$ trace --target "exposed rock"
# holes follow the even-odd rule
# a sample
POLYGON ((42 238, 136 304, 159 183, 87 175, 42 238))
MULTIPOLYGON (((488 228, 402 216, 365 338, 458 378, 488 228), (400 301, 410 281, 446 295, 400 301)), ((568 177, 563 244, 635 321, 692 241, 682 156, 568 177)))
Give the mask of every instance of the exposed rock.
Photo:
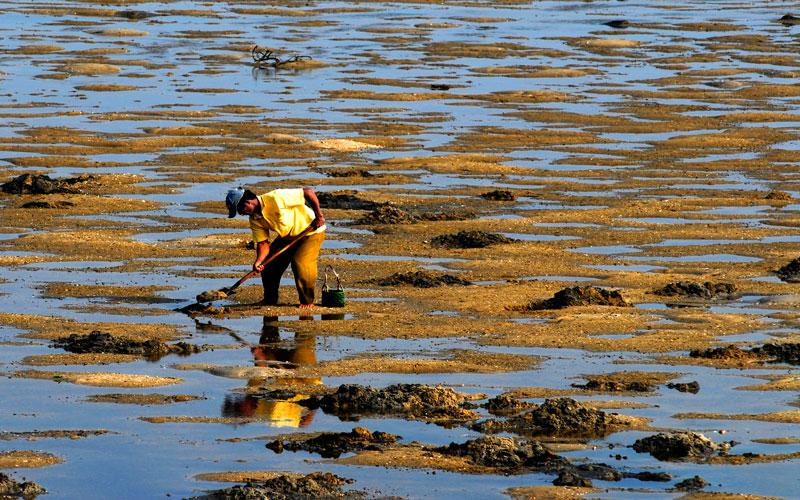
POLYGON ((382 450, 382 445, 393 444, 401 437, 379 431, 371 432, 363 427, 356 427, 350 432, 325 432, 315 437, 303 440, 293 440, 285 442, 269 443, 267 447, 279 453, 278 449, 284 449, 290 451, 306 451, 319 454, 324 458, 337 458, 344 453, 365 450, 382 450))
POLYGON ((591 488, 594 485, 590 479, 582 477, 574 472, 562 471, 554 481, 553 479, 553 485, 558 486, 581 487, 591 488))
POLYGON ((594 379, 584 384, 572 384, 573 387, 589 390, 604 392, 651 392, 655 390, 656 386, 653 384, 641 381, 633 381, 625 382, 610 380, 594 380, 594 379))
POLYGON ((22 482, 20 483, 4 473, 0 473, 0 498, 6 499, 19 498, 23 498, 26 500, 30 500, 40 495, 48 493, 44 488, 35 483, 28 481, 22 482))
POLYGON ((609 290, 588 286, 581 287, 577 286, 563 289, 556 293, 551 299, 533 301, 527 305, 520 308, 516 307, 509 307, 509 309, 516 310, 536 310, 559 309, 575 306, 599 305, 617 307, 633 307, 622 296, 620 292, 616 290, 609 290))
POLYGON ((610 27, 618 29, 622 29, 627 28, 631 26, 630 22, 626 20, 613 20, 603 23, 603 24, 610 27))
POLYGON ((750 352, 762 357, 772 358, 776 362, 780 362, 792 364, 800 364, 800 343, 789 343, 777 344, 769 343, 759 347, 752 348, 750 352))
POLYGON ((27 209, 51 209, 66 208, 75 206, 75 203, 67 201, 65 201, 35 200, 37 201, 33 201, 24 203, 21 207, 27 209))
POLYGON ((245 485, 237 485, 232 487, 214 491, 202 496, 193 497, 185 500, 272 500, 353 499, 365 499, 365 493, 357 491, 343 491, 340 486, 354 482, 353 480, 341 478, 330 473, 313 473, 305 476, 299 477, 283 475, 261 482, 250 482, 245 485))
POLYGON ((476 465, 501 469, 508 472, 522 472, 531 470, 555 472, 569 466, 568 460, 552 452, 536 441, 521 441, 508 437, 483 437, 460 444, 452 443, 448 446, 436 448, 432 450, 445 455, 470 458, 476 465))
POLYGON ((667 386, 668 388, 676 390, 680 392, 686 392, 690 393, 695 394, 699 392, 700 388, 699 382, 694 381, 687 383, 668 383, 667 386))
POLYGON ((207 302, 211 302, 225 298, 228 296, 225 292, 218 290, 210 290, 202 293, 196 296, 197 303, 207 302))
POLYGON ((448 388, 427 386, 418 384, 398 384, 379 389, 353 384, 343 384, 333 393, 324 395, 320 399, 310 398, 297 403, 314 408, 318 407, 327 413, 331 413, 346 418, 363 415, 398 416, 410 419, 447 419, 459 421, 473 420, 477 418, 476 414, 463 408, 465 396, 448 388))
POLYGON ((720 360, 756 360, 761 358, 761 356, 751 351, 741 349, 737 346, 733 344, 723 347, 700 350, 691 350, 689 356, 693 358, 698 358, 720 360))
POLYGON ((148 359, 157 359, 168 354, 188 355, 202 351, 202 347, 184 342, 179 342, 175 344, 168 344, 152 339, 144 341, 120 340, 113 338, 110 334, 99 331, 93 331, 86 335, 72 334, 67 337, 62 337, 54 340, 53 347, 60 348, 73 353, 91 353, 124 354, 143 356, 148 359))
POLYGON ((626 473, 622 475, 625 477, 629 477, 637 479, 641 481, 656 482, 667 482, 672 480, 673 476, 666 472, 660 472, 642 471, 644 472, 632 473, 626 473))
POLYGON ((140 10, 123 10, 115 12, 115 17, 121 17, 132 20, 138 20, 145 19, 157 16, 158 14, 140 10))
POLYGON ((677 432, 661 433, 637 440, 631 447, 638 453, 648 453, 658 460, 665 461, 703 461, 718 452, 726 452, 730 448, 730 444, 715 444, 708 438, 700 434, 686 431, 675 431, 677 432))
POLYGON ((693 477, 680 482, 675 485, 675 489, 681 491, 695 491, 699 490, 703 488, 708 484, 705 480, 698 476, 693 477))
POLYGON ((523 435, 546 435, 550 436, 567 435, 573 437, 604 436, 610 432, 609 426, 613 423, 613 419, 603 411, 585 406, 570 398, 548 399, 533 409, 503 421, 492 419, 480 422, 471 427, 475 430, 492 433, 505 431, 523 435))
POLYGON ((463 230, 455 234, 450 234, 438 236, 431 239, 431 246, 435 247, 454 248, 484 248, 491 245, 512 243, 520 240, 506 237, 498 234, 475 230, 463 230))
POLYGON ((710 299, 725 295, 730 295, 736 291, 736 286, 732 284, 706 282, 702 284, 688 281, 679 281, 667 285, 660 289, 655 290, 651 293, 661 296, 680 296, 692 298, 710 299))
POLYGON ((346 168, 344 169, 338 169, 326 171, 326 175, 330 177, 373 177, 375 176, 366 169, 354 168, 346 168))
POLYGON ((391 276, 384 278, 378 278, 368 281, 381 286, 388 286, 409 285, 419 288, 429 288, 450 285, 471 285, 472 283, 468 281, 451 274, 443 274, 433 273, 426 271, 410 271, 403 273, 396 273, 391 276))
POLYGON ((78 186, 98 179, 93 175, 85 175, 73 178, 57 179, 53 179, 46 175, 37 175, 28 173, 19 176, 10 181, 0 185, 0 188, 3 192, 11 194, 27 194, 80 193, 78 186))
POLYGON ((791 283, 795 283, 800 282, 800 256, 791 261, 787 264, 775 271, 776 275, 783 281, 791 283))
POLYGON ((623 474, 611 466, 601 463, 586 463, 575 466, 575 469, 580 476, 591 479, 606 481, 619 481, 623 479, 623 474))
POLYGON ((495 201, 512 201, 516 200, 516 196, 509 190, 495 190, 490 192, 482 193, 480 196, 485 199, 495 201))
POLYGON ((226 313, 226 307, 221 307, 217 308, 208 304, 194 303, 174 310, 184 313, 191 317, 194 317, 200 315, 220 315, 226 313))
POLYGON ((473 211, 465 210, 460 211, 448 212, 441 212, 437 213, 431 212, 427 212, 423 213, 418 216, 419 220, 426 221, 459 221, 473 219, 478 216, 473 211))
POLYGON ((769 191, 763 198, 767 200, 784 201, 790 201, 793 199, 791 194, 785 192, 779 191, 769 191))

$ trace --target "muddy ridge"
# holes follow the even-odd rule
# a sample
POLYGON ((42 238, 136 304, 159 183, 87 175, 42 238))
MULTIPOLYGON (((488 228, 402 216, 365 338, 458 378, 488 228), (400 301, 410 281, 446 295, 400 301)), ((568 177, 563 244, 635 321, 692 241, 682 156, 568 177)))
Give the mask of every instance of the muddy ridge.
POLYGON ((0 472, 0 498, 5 499, 22 498, 26 500, 30 500, 44 494, 48 493, 43 487, 33 482, 28 481, 20 482, 5 474, 0 472))
POLYGON ((724 347, 705 349, 691 350, 689 356, 693 358, 698 358, 720 360, 747 360, 758 361, 779 362, 791 364, 800 364, 800 343, 789 343, 779 344, 769 343, 761 346, 757 346, 750 349, 744 349, 732 344, 724 347))
POLYGON ((706 282, 701 284, 689 281, 679 281, 667 285, 662 288, 654 290, 652 293, 660 296, 674 297, 678 296, 683 297, 703 299, 710 299, 722 296, 728 296, 737 290, 736 285, 725 283, 718 283, 706 282))
POLYGON ((443 273, 435 273, 427 271, 410 271, 397 273, 385 278, 376 278, 368 281, 368 283, 373 283, 382 286, 397 286, 408 285, 419 288, 430 288, 444 286, 456 285, 467 286, 473 284, 468 281, 451 274, 443 273))
POLYGON ((203 351, 203 347, 184 342, 178 342, 174 344, 169 344, 153 339, 142 341, 122 340, 116 339, 108 333, 95 330, 86 335, 74 334, 54 340, 52 346, 56 348, 60 348, 72 353, 91 353, 124 354, 141 356, 149 360, 157 359, 170 354, 175 354, 186 356, 203 351))
POLYGON ((518 242, 521 240, 506 237, 502 235, 487 232, 479 230, 462 230, 455 234, 448 234, 437 236, 431 239, 430 243, 432 247, 455 248, 465 249, 474 248, 484 248, 493 245, 518 242))
POLYGON ((318 472, 299 477, 288 475, 283 475, 261 482, 252 481, 248 483, 214 491, 202 496, 192 497, 186 500, 286 500, 343 499, 343 500, 373 498, 368 496, 363 492, 342 490, 341 486, 353 483, 352 479, 345 479, 330 473, 322 473, 318 472))
POLYGON ((46 175, 23 174, 6 183, 0 185, 0 190, 5 193, 12 194, 76 194, 81 192, 79 187, 88 183, 97 181, 99 178, 94 175, 84 175, 72 178, 54 179, 46 175))
POLYGON ((534 436, 546 435, 551 436, 588 437, 599 437, 613 432, 614 418, 601 410, 586 406, 570 398, 559 398, 555 399, 546 399, 544 403, 522 413, 503 420, 490 419, 475 423, 471 428, 480 432, 487 433, 511 432, 519 435, 534 436))
POLYGON ((660 461, 688 461, 703 462, 716 453, 726 454, 732 445, 728 443, 716 444, 701 434, 685 431, 676 431, 667 433, 661 433, 637 440, 631 447, 638 453, 648 453, 660 461))
POLYGON ((598 305, 616 307, 632 307, 632 305, 625 300, 619 291, 603 289, 591 286, 576 286, 563 289, 555 294, 551 299, 535 300, 524 306, 509 306, 508 309, 512 310, 533 311, 555 309, 561 309, 569 307, 578 306, 598 305))
POLYGON ((569 461, 562 457, 552 452, 536 441, 519 441, 509 437, 496 437, 490 436, 467 441, 463 443, 452 443, 447 446, 434 448, 430 450, 446 455, 458 457, 469 457, 476 465, 500 469, 506 472, 520 473, 533 471, 554 473, 569 466, 569 461))
POLYGON ((337 458, 345 453, 366 450, 381 451, 385 445, 394 443, 401 438, 398 436, 379 431, 372 432, 363 427, 356 427, 349 432, 323 432, 318 436, 306 439, 291 440, 285 442, 278 440, 268 443, 266 447, 280 454, 283 450, 294 451, 305 451, 318 454, 324 458, 337 458))

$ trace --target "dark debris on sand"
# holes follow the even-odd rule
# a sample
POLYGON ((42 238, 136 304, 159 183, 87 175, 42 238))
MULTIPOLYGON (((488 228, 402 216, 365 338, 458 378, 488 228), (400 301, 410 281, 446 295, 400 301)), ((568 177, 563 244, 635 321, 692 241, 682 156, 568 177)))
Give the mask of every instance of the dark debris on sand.
POLYGON ((442 212, 438 213, 426 212, 418 215, 403 209, 389 205, 382 205, 374 209, 369 213, 358 219, 353 222, 354 225, 386 225, 413 224, 422 221, 458 221, 470 219, 476 217, 475 213, 471 211, 442 212))
POLYGON ((430 288, 443 286, 458 285, 466 286, 473 284, 468 281, 451 274, 441 273, 434 273, 426 271, 408 271, 410 272, 397 273, 385 278, 377 278, 367 281, 382 286, 393 286, 408 285, 419 288, 430 288))
POLYGON ((300 477, 296 477, 289 475, 281 475, 265 481, 255 481, 240 485, 214 491, 202 496, 193 497, 185 500, 316 500, 341 499, 345 500, 375 498, 360 491, 345 491, 340 487, 354 482, 350 479, 345 479, 330 473, 321 473, 317 472, 300 477))
POLYGON ((78 177, 61 179, 53 179, 46 175, 37 175, 28 173, 19 176, 10 181, 0 185, 0 189, 5 193, 12 194, 75 194, 82 192, 78 188, 83 185, 90 182, 96 181, 99 177, 92 175, 83 175, 78 177))
POLYGON ((775 271, 775 273, 782 281, 792 283, 796 283, 800 282, 800 257, 794 259, 782 267, 775 271))
POLYGON ((628 381, 606 380, 591 379, 585 384, 572 384, 573 387, 594 391, 605 392, 652 392, 656 390, 656 385, 651 383, 640 381, 628 381))
POLYGON ((616 307, 633 307, 622 296, 620 292, 616 290, 610 290, 589 286, 576 286, 563 289, 556 293, 552 298, 543 300, 535 300, 524 306, 510 306, 506 308, 512 310, 533 311, 555 309, 562 309, 567 307, 578 306, 598 305, 616 307))
POLYGON ((555 473, 569 465, 568 460, 552 452, 536 441, 522 441, 509 437, 494 437, 490 436, 467 441, 463 443, 452 443, 448 446, 433 448, 431 450, 445 455, 457 457, 468 457, 475 465, 500 469, 506 472, 515 473, 535 471, 555 473))
POLYGON ((473 424, 471 429, 485 433, 511 432, 519 435, 536 436, 540 435, 578 437, 599 437, 609 434, 612 430, 613 418, 601 410, 586 406, 570 398, 558 398, 554 399, 546 399, 544 403, 536 406, 532 409, 504 420, 489 419, 473 424))
POLYGON ((290 440, 285 442, 277 440, 267 444, 266 447, 278 453, 284 450, 293 451, 305 451, 318 454, 324 458, 337 458, 345 453, 366 450, 380 451, 387 445, 392 444, 399 440, 401 436, 394 435, 379 431, 372 432, 363 427, 356 427, 349 432, 324 432, 312 438, 295 440, 290 440))
POLYGON ((733 294, 736 290, 736 286, 732 284, 706 282, 701 284, 689 281, 679 281, 667 285, 659 289, 654 290, 652 293, 660 296, 675 297, 679 296, 682 297, 702 299, 712 299, 733 294))
POLYGON ((53 341, 53 347, 60 348, 72 353, 98 353, 135 355, 144 357, 148 359, 158 359, 169 354, 188 355, 203 351, 202 347, 184 342, 180 342, 173 344, 167 344, 163 342, 151 339, 144 341, 122 340, 116 339, 107 333, 95 330, 86 335, 72 334, 67 337, 58 338, 53 341))
POLYGON ((482 406, 494 415, 506 415, 519 413, 536 406, 535 404, 519 400, 515 398, 505 395, 499 395, 490 399, 485 403, 482 406))
POLYGON ((321 208, 352 210, 374 210, 389 205, 386 203, 378 203, 360 198, 351 193, 343 192, 322 192, 317 194, 321 208))
POLYGON ((23 498, 26 500, 30 500, 40 495, 48 493, 45 489, 37 484, 29 481, 19 482, 7 475, 0 472, 0 499, 8 499, 23 498))
POLYGON ((478 230, 463 230, 455 234, 449 234, 437 236, 431 239, 430 243, 432 247, 455 248, 467 249, 472 248, 484 248, 492 245, 513 243, 521 240, 506 237, 500 234, 490 233, 478 230))
POLYGON ((462 422, 476 420, 477 416, 474 412, 464 409, 465 396, 449 388, 429 386, 417 384, 396 384, 380 389, 354 384, 342 384, 335 392, 324 395, 320 399, 310 398, 297 403, 312 408, 321 408, 324 412, 336 415, 343 419, 356 419, 363 415, 392 416, 415 420, 428 420, 440 422, 462 422))
POLYGON ((512 201, 516 200, 516 196, 509 190, 495 190, 489 192, 483 193, 479 196, 487 200, 494 201, 512 201))

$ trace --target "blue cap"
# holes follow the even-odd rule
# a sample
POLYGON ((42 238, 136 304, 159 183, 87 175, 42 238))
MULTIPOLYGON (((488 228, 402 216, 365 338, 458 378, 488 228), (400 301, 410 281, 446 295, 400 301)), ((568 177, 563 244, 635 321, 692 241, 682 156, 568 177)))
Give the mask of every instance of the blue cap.
POLYGON ((231 189, 227 194, 226 199, 226 205, 229 211, 229 218, 234 218, 237 214, 237 206, 242 197, 244 193, 244 189, 241 187, 235 189, 231 189))

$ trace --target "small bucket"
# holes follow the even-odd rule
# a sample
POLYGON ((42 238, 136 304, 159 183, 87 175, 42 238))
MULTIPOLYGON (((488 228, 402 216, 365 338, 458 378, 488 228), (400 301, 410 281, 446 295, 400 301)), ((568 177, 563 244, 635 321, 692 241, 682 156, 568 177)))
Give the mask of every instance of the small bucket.
POLYGON ((325 269, 324 276, 324 281, 322 287, 322 294, 321 303, 322 307, 340 308, 345 306, 345 295, 341 283, 341 279, 332 266, 328 265, 325 269), (328 268, 337 279, 337 289, 331 289, 328 284, 328 268))

